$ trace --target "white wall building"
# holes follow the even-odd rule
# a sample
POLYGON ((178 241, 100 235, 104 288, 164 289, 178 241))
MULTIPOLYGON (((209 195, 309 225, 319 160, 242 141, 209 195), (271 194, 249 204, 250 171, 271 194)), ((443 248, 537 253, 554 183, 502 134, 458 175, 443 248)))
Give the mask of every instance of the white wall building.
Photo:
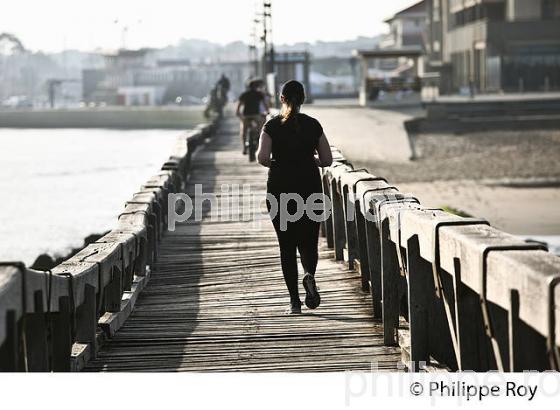
POLYGON ((426 27, 427 12, 425 0, 423 0, 397 13, 393 16, 385 21, 390 27, 390 32, 382 40, 380 44, 380 48, 398 48, 414 46, 422 47, 424 43, 424 35, 426 27))
POLYGON ((128 87, 119 87, 117 91, 117 104, 125 106, 153 106, 162 104, 165 88, 156 86, 130 86, 128 87))

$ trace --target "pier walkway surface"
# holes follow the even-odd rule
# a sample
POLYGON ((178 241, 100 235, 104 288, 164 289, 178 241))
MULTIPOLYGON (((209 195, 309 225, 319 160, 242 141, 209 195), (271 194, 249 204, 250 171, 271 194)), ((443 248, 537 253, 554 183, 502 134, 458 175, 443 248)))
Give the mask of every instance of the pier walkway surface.
MULTIPOLYGON (((282 276, 275 233, 267 215, 262 213, 252 221, 234 221, 241 218, 213 218, 206 201, 205 212, 201 221, 191 220, 178 224, 175 231, 166 233, 159 246, 159 258, 152 268, 150 281, 140 296, 131 315, 115 336, 104 344, 96 358, 88 364, 85 371, 333 371, 356 370, 396 370, 401 348, 384 345, 382 322, 373 318, 371 300, 368 293, 362 291, 360 274, 333 260, 333 253, 322 240, 317 280, 322 296, 322 305, 315 311, 304 309, 302 315, 284 315, 289 301, 282 276)), ((195 184, 201 184, 204 193, 221 193, 223 184, 250 184, 252 193, 264 197, 267 170, 249 161, 241 153, 236 119, 227 118, 217 136, 195 155, 186 193, 193 196, 195 184)), ((239 208, 239 214, 249 211, 257 214, 258 203, 247 209, 239 208)))

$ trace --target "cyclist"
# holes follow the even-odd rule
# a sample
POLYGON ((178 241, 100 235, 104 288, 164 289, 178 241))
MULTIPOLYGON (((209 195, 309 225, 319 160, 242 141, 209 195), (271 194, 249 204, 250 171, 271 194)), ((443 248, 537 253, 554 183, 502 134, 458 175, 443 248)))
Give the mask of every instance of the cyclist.
POLYGON ((247 145, 246 134, 251 122, 256 119, 259 125, 259 132, 262 127, 266 115, 269 109, 265 94, 262 90, 263 84, 262 80, 250 80, 248 89, 240 95, 237 107, 236 114, 240 119, 240 132, 243 149, 243 154, 247 155, 247 145), (264 114, 262 108, 262 107, 264 107, 264 114))
POLYGON ((224 104, 224 105, 227 103, 228 99, 228 94, 231 88, 231 84, 229 78, 224 74, 223 73, 217 83, 217 85, 220 91, 220 97, 224 104))

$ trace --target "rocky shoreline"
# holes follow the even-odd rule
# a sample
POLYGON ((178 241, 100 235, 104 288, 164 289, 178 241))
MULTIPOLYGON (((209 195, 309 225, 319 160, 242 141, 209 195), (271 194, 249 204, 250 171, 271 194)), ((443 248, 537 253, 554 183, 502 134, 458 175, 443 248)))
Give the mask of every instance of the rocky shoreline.
POLYGON ((61 263, 69 259, 76 254, 86 247, 90 244, 95 242, 108 233, 109 232, 104 232, 106 233, 88 235, 84 240, 82 247, 73 248, 63 256, 56 254, 52 255, 45 253, 41 254, 36 258, 34 262, 30 267, 32 269, 41 271, 45 271, 50 270, 61 263))

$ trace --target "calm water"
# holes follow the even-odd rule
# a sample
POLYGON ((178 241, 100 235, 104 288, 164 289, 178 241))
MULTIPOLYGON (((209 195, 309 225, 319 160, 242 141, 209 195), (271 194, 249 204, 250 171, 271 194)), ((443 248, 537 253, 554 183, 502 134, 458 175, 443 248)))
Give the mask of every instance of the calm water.
POLYGON ((167 158, 180 131, 161 130, 131 131, 96 129, 52 129, 44 130, 0 129, 0 260, 20 260, 30 265, 40 253, 63 254, 70 248, 80 246, 86 236, 92 233, 100 233, 112 228, 125 203, 147 178, 156 173, 167 158))

